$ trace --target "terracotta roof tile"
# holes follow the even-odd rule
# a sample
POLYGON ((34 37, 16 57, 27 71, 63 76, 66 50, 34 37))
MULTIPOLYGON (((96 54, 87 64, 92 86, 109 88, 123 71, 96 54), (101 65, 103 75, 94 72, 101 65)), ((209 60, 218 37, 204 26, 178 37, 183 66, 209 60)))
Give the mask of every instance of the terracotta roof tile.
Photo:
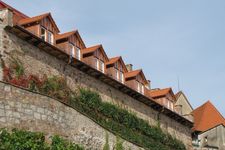
POLYGON ((98 45, 90 47, 83 49, 82 48, 82 53, 85 54, 91 53, 95 51, 101 47, 101 45, 98 45))
POLYGON ((135 77, 140 73, 141 73, 142 70, 140 69, 138 70, 130 71, 126 73, 125 74, 125 78, 130 78, 135 77))
POLYGON ((76 33, 78 31, 76 30, 74 31, 68 32, 61 34, 57 34, 56 36, 56 40, 66 38, 76 33))
POLYGON ((119 57, 114 57, 109 59, 109 61, 105 64, 108 65, 113 64, 117 62, 121 57, 122 56, 117 56, 119 57))
POLYGON ((165 96, 173 89, 170 88, 165 88, 165 89, 151 90, 149 91, 149 95, 153 98, 165 96))
POLYGON ((51 15, 51 13, 47 13, 37 16, 29 18, 27 18, 19 20, 17 24, 20 25, 24 25, 38 21, 42 20, 44 18, 49 16, 50 18, 50 19, 58 32, 60 32, 56 24, 51 15))
POLYGON ((87 48, 81 50, 81 51, 83 55, 87 54, 92 53, 99 49, 102 53, 106 59, 106 61, 107 63, 109 59, 108 58, 107 54, 106 54, 102 45, 98 45, 94 46, 87 48))
POLYGON ((225 120, 224 118, 215 107, 210 101, 207 101, 206 103, 196 109, 192 112, 194 117, 194 125, 193 130, 196 131, 202 131, 202 132, 212 128, 216 126, 221 124, 225 125, 225 120))
POLYGON ((37 21, 39 21, 44 18, 48 16, 49 14, 50 16, 50 13, 46 13, 44 14, 30 18, 27 18, 23 19, 18 22, 19 25, 23 25, 37 21))

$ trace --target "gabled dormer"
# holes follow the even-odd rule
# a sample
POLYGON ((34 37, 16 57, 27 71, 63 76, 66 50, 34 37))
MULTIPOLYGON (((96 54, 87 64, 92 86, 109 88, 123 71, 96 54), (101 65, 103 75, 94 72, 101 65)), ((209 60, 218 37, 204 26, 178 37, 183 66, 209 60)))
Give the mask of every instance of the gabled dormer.
POLYGON ((23 27, 35 35, 39 37, 43 40, 53 45, 55 45, 55 36, 58 32, 59 34, 59 30, 57 26, 50 13, 46 13, 46 14, 41 15, 30 18, 27 18, 19 20, 17 24, 23 27))
POLYGON ((121 56, 118 57, 110 58, 108 62, 106 64, 107 75, 117 80, 122 83, 124 83, 125 79, 124 74, 128 72, 128 71, 121 56))
POLYGON ((87 48, 81 50, 82 58, 83 62, 85 62, 87 64, 100 71, 103 73, 105 73, 106 67, 105 68, 105 63, 109 60, 102 46, 103 45, 98 45, 96 46, 95 46, 87 48))
POLYGON ((61 34, 57 34, 56 37, 56 43, 57 47, 58 47, 66 53, 71 56, 79 60, 81 60, 81 49, 85 49, 86 47, 78 31, 76 30, 77 31, 73 31, 61 34))
MULTIPOLYGON (((145 76, 142 70, 141 69, 139 70, 132 70, 132 68, 131 71, 126 72, 125 75, 125 84, 131 88, 144 95, 146 94, 146 90, 148 90, 150 85, 150 81, 146 80, 145 76)), ((128 64, 127 68, 130 68, 132 67, 129 65, 128 64)), ((130 70, 130 69, 128 69, 129 70, 130 70)))
POLYGON ((149 90, 149 96, 152 98, 158 103, 173 111, 175 111, 174 106, 175 106, 176 98, 173 92, 172 88, 166 88, 164 89, 155 89, 149 90))

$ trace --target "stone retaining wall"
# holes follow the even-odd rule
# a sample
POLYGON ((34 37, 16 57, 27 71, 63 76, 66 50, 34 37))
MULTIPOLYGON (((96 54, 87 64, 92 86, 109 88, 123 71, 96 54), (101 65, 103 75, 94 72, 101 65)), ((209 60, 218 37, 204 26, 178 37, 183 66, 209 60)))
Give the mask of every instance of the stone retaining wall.
MULTIPOLYGON (((38 131, 46 133, 46 138, 56 134, 67 138, 75 142, 83 145, 87 148, 98 150, 102 150, 105 143, 106 130, 94 122, 90 119, 71 108, 54 99, 19 88, 0 82, 0 128, 10 128, 8 129, 16 128, 28 130, 33 131, 38 131)), ((123 145, 124 145, 125 149, 139 150, 141 148, 129 142, 125 141, 123 145)), ((108 132, 109 136, 109 142, 111 149, 115 145, 116 141, 116 136, 108 132)))

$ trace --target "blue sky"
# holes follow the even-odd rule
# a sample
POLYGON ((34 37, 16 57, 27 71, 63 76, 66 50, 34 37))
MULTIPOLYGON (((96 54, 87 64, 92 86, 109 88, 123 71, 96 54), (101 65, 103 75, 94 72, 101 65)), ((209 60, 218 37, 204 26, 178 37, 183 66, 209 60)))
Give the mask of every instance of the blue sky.
POLYGON ((102 44, 106 51, 109 57, 121 55, 126 63, 130 63, 134 65, 134 69, 143 68, 146 77, 151 80, 152 88, 157 88, 172 87, 176 93, 178 89, 178 77, 180 84, 180 88, 186 95, 194 108, 209 100, 218 108, 225 117, 225 0, 141 0, 137 1, 123 0, 116 0, 112 1, 106 0, 65 0, 61 1, 53 0, 34 0, 30 1, 26 0, 3 0, 7 3, 28 15, 33 16, 47 12, 51 12, 61 31, 62 32, 78 29, 87 46, 98 44, 102 44))

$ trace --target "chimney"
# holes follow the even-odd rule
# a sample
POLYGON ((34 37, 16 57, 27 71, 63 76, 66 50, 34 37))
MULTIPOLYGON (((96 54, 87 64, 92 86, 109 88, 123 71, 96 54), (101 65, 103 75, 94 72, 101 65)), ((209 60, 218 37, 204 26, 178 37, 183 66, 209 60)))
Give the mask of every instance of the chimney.
POLYGON ((128 72, 133 71, 133 65, 131 64, 127 64, 126 67, 128 71, 128 72))

